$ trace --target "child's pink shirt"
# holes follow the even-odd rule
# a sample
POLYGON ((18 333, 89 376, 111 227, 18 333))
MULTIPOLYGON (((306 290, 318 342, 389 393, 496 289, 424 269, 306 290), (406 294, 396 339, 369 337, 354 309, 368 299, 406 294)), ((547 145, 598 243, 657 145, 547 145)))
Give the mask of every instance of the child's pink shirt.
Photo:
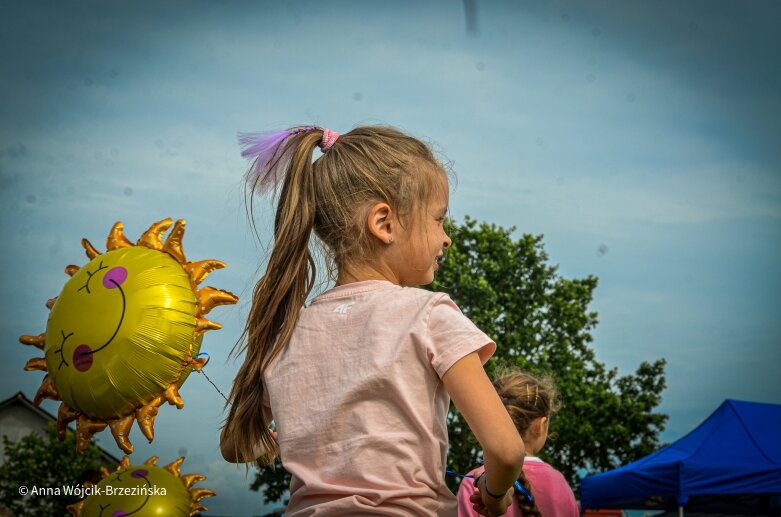
POLYGON ((443 481, 448 443, 446 420, 450 399, 440 379, 456 361, 475 351, 484 363, 493 353, 496 345, 460 311, 447 295, 414 288, 404 288, 385 281, 363 281, 337 287, 314 299, 309 307, 302 310, 289 344, 263 375, 269 403, 276 426, 283 465, 292 475, 287 516, 320 515, 385 515, 390 516, 457 515, 457 500, 443 481))
MULTIPOLYGON (((580 513, 572 490, 561 473, 548 464, 536 457, 526 457, 524 461, 523 472, 532 487, 532 494, 542 517, 578 517, 580 513)), ((473 484, 474 478, 463 478, 458 493, 458 516, 463 517, 476 517, 480 515, 473 510, 470 496, 477 491, 473 484)), ((518 500, 515 496, 512 504, 508 509, 505 517, 522 517, 523 513, 520 508, 518 500)), ((482 466, 469 473, 477 478, 484 470, 482 466)))

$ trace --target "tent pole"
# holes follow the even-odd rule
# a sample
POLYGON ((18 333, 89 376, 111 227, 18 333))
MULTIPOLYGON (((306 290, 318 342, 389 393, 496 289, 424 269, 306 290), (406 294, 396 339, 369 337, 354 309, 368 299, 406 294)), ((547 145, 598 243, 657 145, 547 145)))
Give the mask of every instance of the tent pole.
POLYGON ((679 505, 678 510, 678 516, 680 517, 684 517, 684 510, 682 505, 679 505))

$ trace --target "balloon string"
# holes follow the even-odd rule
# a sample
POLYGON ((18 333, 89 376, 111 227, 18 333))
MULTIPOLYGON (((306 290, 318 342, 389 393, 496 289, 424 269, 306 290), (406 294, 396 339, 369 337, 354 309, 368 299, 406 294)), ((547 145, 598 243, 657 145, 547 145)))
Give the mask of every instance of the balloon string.
POLYGON ((205 373, 202 368, 202 370, 198 373, 204 374, 203 375, 207 380, 225 400, 228 403, 228 399, 222 392, 215 384, 205 373))
POLYGON ((216 384, 210 379, 208 375, 203 371, 205 366, 209 363, 209 356, 206 352, 202 352, 199 354, 195 354, 195 357, 199 357, 205 355, 206 357, 206 361, 203 365, 200 370, 192 369, 203 375, 206 379, 214 388, 225 400, 225 402, 228 402, 228 397, 226 397, 224 393, 220 391, 216 384))

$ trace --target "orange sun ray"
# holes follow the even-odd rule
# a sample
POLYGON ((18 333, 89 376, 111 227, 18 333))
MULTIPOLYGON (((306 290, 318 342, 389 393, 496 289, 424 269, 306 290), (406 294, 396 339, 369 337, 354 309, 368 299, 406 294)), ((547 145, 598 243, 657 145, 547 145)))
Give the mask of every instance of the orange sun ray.
POLYGON ((211 321, 201 317, 198 317, 196 321, 196 327, 195 331, 196 335, 198 335, 211 330, 218 330, 222 328, 221 324, 211 321))
POLYGON ((200 474, 194 473, 192 474, 182 475, 182 479, 185 485, 188 489, 192 487, 195 483, 202 481, 206 479, 206 477, 200 474))
POLYGON ((151 444, 153 440, 154 436, 154 425, 155 419, 159 411, 159 407, 162 403, 164 399, 163 395, 159 395, 147 404, 136 410, 135 416, 141 431, 151 444))
POLYGON ((180 470, 181 466, 184 461, 185 457, 182 456, 161 468, 177 476, 180 476, 180 470))
POLYGON ((196 488, 191 491, 192 498, 197 502, 204 498, 208 497, 212 497, 217 494, 213 491, 208 489, 202 488, 196 488))
MULTIPOLYGON (((85 250, 87 256, 90 260, 100 255, 101 255, 86 238, 81 239, 81 243, 85 250)), ((66 270, 67 273, 67 267, 66 270)))
POLYGON ((194 262, 189 262, 183 265, 194 284, 199 285, 212 271, 223 268, 226 266, 224 262, 213 259, 194 262))
POLYGON ((47 367, 45 358, 30 358, 27 362, 24 368, 25 371, 48 371, 48 367, 47 367))
POLYGON ((37 407, 43 399, 60 400, 59 394, 56 389, 49 374, 47 374, 44 378, 34 398, 33 402, 37 407))
POLYGON ((75 503, 71 504, 66 507, 66 510, 71 513, 72 517, 76 517, 80 516, 81 511, 86 499, 83 499, 75 503))
POLYGON ((19 339, 20 343, 30 346, 34 346, 39 349, 43 350, 45 344, 46 336, 45 332, 35 336, 27 335, 22 335, 19 339))
POLYGON ((124 235, 124 226, 122 222, 116 222, 112 228, 107 238, 106 246, 108 251, 126 247, 132 247, 133 243, 124 235))
POLYGON ((182 241, 185 231, 186 221, 181 219, 176 221, 174 226, 166 240, 162 250, 170 255, 181 264, 187 263, 184 251, 182 247, 182 241))
POLYGON ((80 414, 79 412, 71 408, 63 402, 58 409, 57 424, 57 432, 58 438, 62 441, 65 437, 68 424, 78 418, 80 414))
POLYGON ((89 444, 93 435, 105 429, 107 425, 105 421, 98 421, 91 419, 85 415, 81 414, 77 419, 77 427, 76 431, 77 449, 78 453, 83 453, 89 444))
POLYGON ((178 392, 178 387, 175 383, 171 383, 168 387, 165 392, 165 398, 169 404, 174 405, 179 409, 183 408, 184 403, 181 397, 178 392))
POLYGON ((170 218, 166 218, 166 219, 153 223, 147 231, 141 236, 136 244, 138 246, 143 246, 155 250, 162 251, 163 247, 162 238, 162 234, 173 224, 173 220, 170 218))
POLYGON ((130 454, 133 452, 133 447, 128 438, 128 435, 136 415, 132 413, 124 417, 110 421, 108 425, 117 444, 125 453, 130 454))
POLYGON ((227 291, 214 288, 210 286, 206 286, 197 291, 198 316, 202 316, 207 314, 216 306, 236 303, 238 299, 234 294, 227 291))

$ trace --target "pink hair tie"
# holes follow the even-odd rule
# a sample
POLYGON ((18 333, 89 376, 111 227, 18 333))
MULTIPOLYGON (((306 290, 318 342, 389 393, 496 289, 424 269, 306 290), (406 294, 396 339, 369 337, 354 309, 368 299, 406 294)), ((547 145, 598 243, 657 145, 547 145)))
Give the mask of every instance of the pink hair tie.
POLYGON ((321 150, 325 153, 331 148, 336 141, 339 136, 339 133, 326 128, 323 130, 323 134, 322 139, 320 145, 321 150))

